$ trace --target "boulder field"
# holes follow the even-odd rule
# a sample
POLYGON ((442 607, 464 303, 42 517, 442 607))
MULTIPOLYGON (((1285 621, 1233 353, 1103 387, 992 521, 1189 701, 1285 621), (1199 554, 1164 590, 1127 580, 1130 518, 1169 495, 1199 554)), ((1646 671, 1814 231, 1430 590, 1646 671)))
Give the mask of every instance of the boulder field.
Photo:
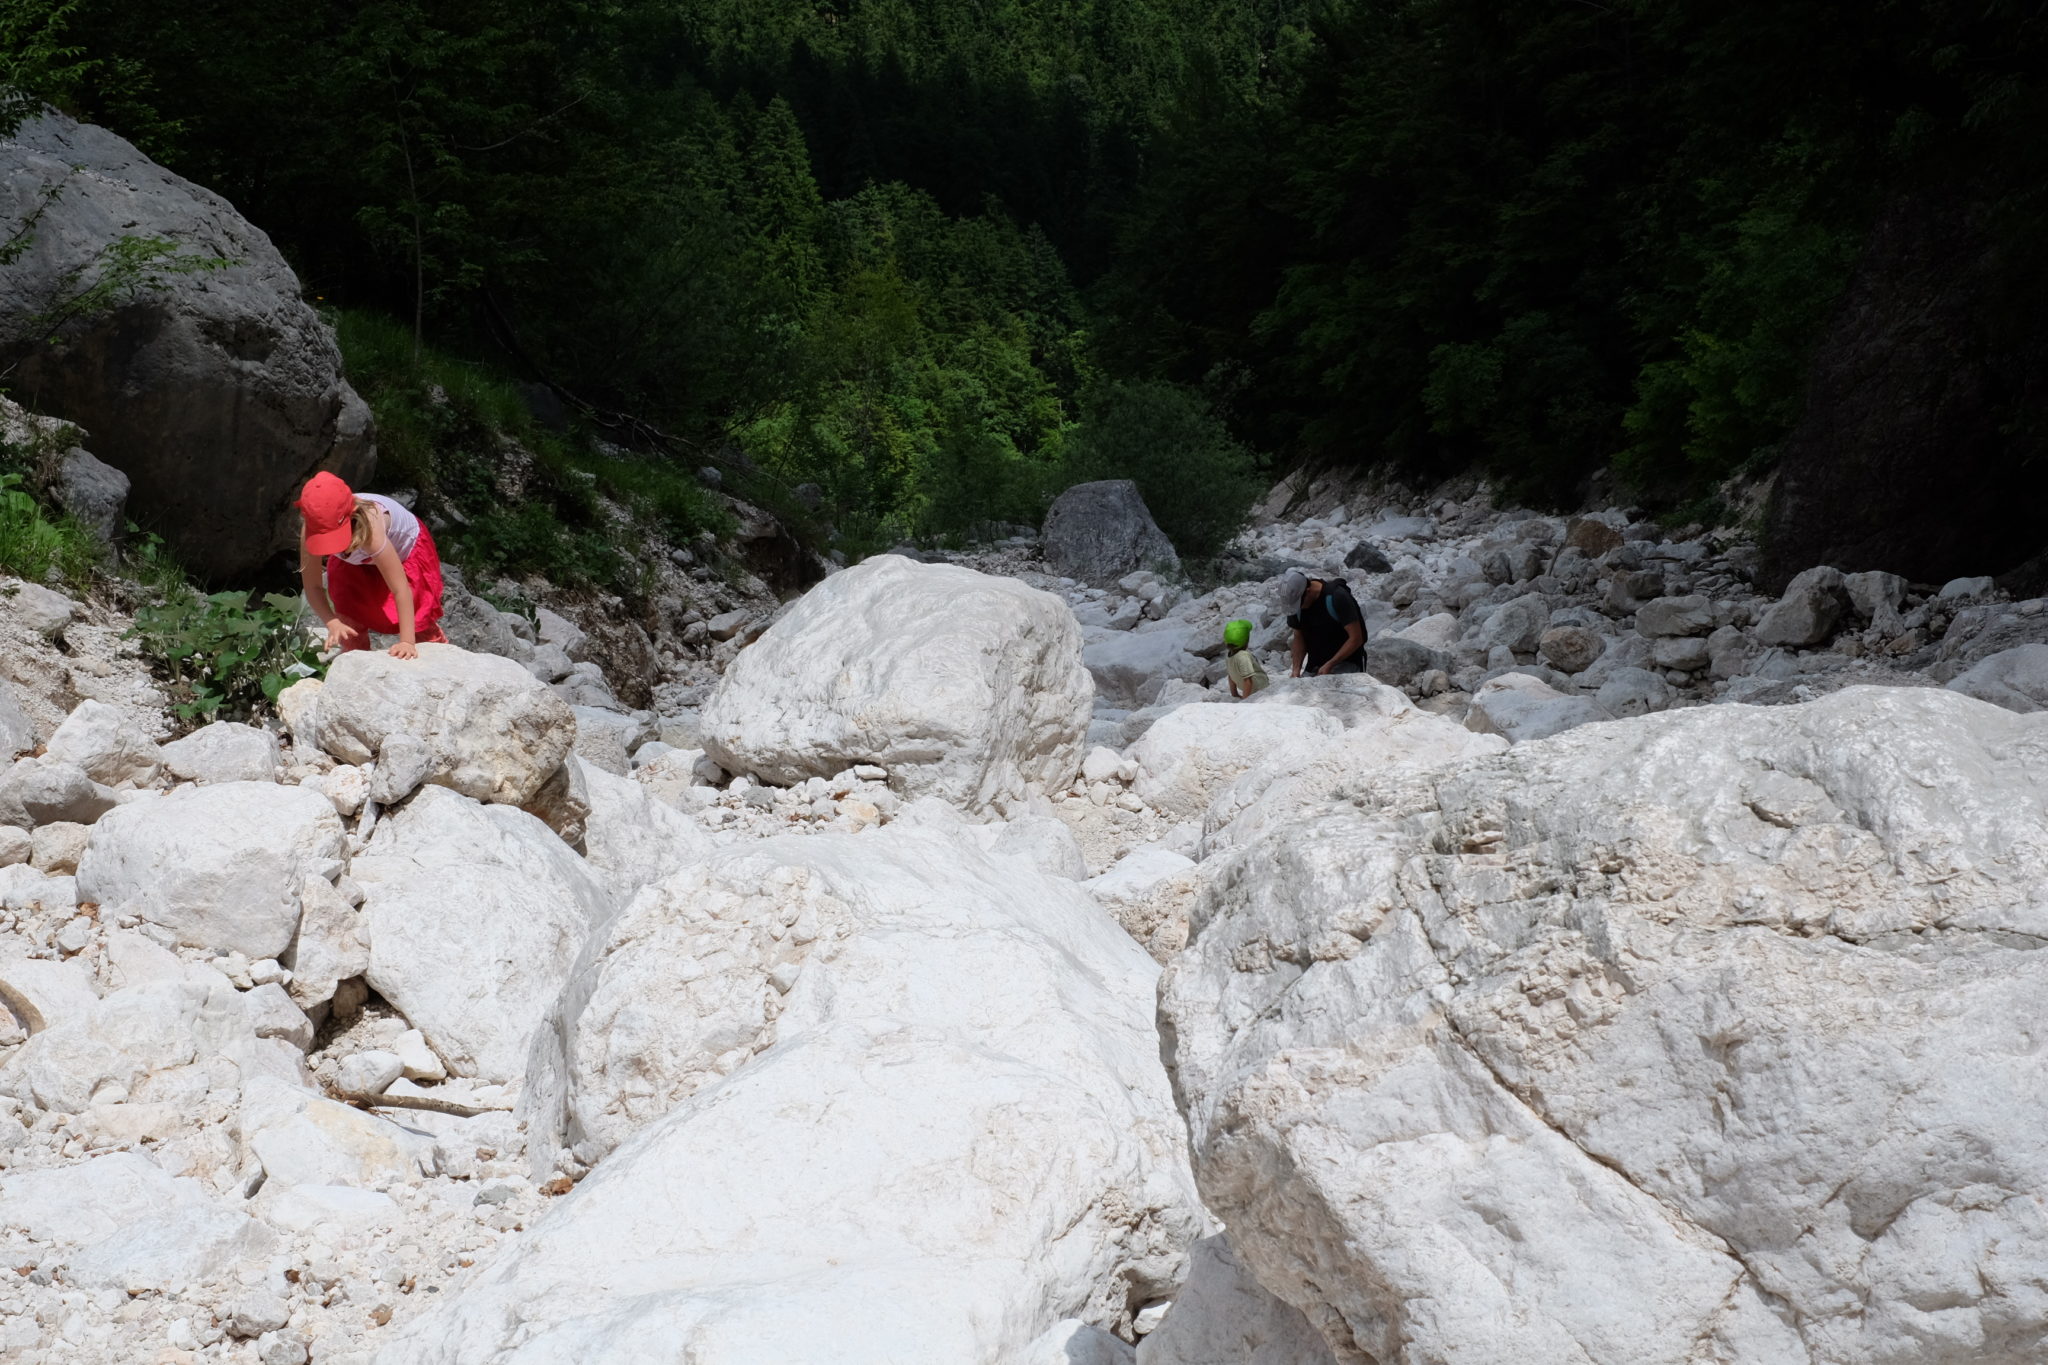
POLYGON ((1023 544, 936 565, 885 555, 828 577, 743 646, 700 707, 626 713, 604 677, 443 645, 410 662, 356 654, 286 691, 270 725, 208 724, 175 738, 109 607, 0 583, 0 741, 0 1267, 0 1355, 10 1361, 406 1365, 690 1362, 694 1365, 1402 1365, 2032 1361, 2048 1351, 2047 1083, 2039 1059, 2048 739, 2036 612, 1975 580, 1943 587, 1814 572, 1773 599, 1747 593, 1742 546, 1656 539, 1627 518, 1486 516, 1447 496, 1272 519, 1238 544, 1250 578, 1199 594, 1141 567, 1105 587, 1054 573, 1023 544), (1271 672, 1287 671, 1268 581, 1292 563, 1351 577, 1388 667, 1276 684, 1237 704, 1216 690, 1221 622, 1246 615, 1271 672))

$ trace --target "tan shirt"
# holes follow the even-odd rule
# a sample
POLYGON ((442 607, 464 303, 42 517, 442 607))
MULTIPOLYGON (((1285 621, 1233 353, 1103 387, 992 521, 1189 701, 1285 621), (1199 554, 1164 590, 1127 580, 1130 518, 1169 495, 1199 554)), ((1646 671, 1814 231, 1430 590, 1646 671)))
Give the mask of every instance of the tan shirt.
POLYGON ((1227 658, 1228 677, 1232 683, 1241 685, 1249 683, 1247 695, 1254 694, 1270 686, 1270 679, 1249 649, 1232 651, 1227 658))

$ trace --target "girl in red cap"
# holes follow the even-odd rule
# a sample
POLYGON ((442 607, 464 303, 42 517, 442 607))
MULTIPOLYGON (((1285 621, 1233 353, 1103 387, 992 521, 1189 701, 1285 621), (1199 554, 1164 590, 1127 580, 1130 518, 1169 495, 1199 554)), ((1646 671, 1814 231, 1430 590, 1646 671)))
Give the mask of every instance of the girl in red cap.
POLYGON ((417 658, 416 643, 444 643, 446 638, 438 625, 442 607, 443 579, 438 554, 428 529, 414 514, 392 499, 376 494, 357 495, 334 474, 320 473, 307 482, 297 503, 304 523, 300 570, 306 599, 326 627, 326 648, 367 649, 370 631, 399 636, 389 653, 400 658, 417 658))

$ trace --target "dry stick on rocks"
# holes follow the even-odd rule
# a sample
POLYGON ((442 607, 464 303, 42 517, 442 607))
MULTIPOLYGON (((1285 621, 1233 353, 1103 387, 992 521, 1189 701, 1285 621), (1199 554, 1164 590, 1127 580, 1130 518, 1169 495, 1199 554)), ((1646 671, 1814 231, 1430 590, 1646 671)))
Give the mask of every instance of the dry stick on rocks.
POLYGON ((419 1110, 466 1118, 493 1112, 511 1112, 511 1106, 476 1106, 425 1096, 377 1094, 336 1091, 336 1096, 343 1102, 363 1108, 386 1107, 419 1110))

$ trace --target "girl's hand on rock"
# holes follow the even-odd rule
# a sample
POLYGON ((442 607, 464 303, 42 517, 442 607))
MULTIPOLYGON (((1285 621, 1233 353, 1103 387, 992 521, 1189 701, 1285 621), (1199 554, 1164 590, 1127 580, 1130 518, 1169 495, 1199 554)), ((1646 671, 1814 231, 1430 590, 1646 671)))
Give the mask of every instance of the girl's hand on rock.
POLYGON ((414 659, 418 657, 416 644, 401 640, 390 648, 389 653, 394 657, 402 659, 414 659))

